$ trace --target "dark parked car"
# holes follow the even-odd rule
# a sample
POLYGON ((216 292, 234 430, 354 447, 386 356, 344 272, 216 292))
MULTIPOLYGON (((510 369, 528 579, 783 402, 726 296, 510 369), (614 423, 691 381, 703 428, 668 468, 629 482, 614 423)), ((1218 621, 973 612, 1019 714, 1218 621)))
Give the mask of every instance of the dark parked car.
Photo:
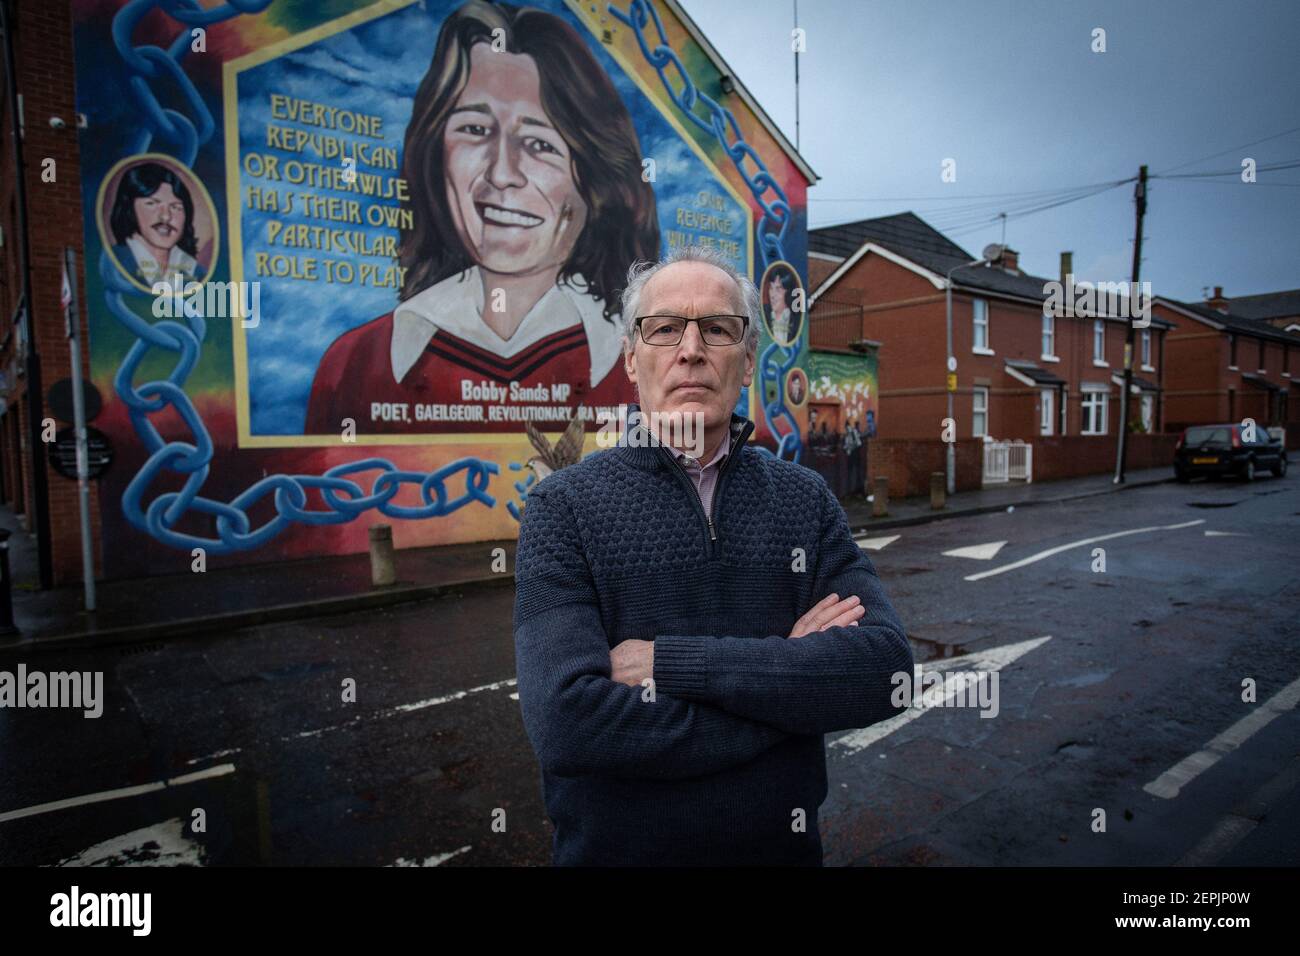
POLYGON ((1260 471, 1270 471, 1279 478, 1286 474, 1287 456, 1282 440, 1272 437, 1263 426, 1253 426, 1253 441, 1247 441, 1247 430, 1241 423, 1216 425, 1195 426, 1185 429, 1176 447, 1174 463, 1175 478, 1182 483, 1197 475, 1235 475, 1251 482, 1260 471))

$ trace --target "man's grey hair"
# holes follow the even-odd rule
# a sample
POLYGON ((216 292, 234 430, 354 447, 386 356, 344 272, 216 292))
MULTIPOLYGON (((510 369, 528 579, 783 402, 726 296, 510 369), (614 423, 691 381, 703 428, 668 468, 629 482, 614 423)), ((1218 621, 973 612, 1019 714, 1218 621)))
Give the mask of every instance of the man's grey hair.
POLYGON ((710 247, 689 245, 676 247, 657 262, 635 261, 629 268, 626 285, 622 293, 621 302, 625 340, 629 347, 634 346, 637 336, 635 322, 638 315, 644 287, 654 275, 671 264, 679 262, 702 262, 716 267, 728 275, 737 286, 742 311, 749 319, 744 344, 747 352, 756 353, 761 317, 761 298, 758 289, 747 274, 738 271, 722 253, 710 247))

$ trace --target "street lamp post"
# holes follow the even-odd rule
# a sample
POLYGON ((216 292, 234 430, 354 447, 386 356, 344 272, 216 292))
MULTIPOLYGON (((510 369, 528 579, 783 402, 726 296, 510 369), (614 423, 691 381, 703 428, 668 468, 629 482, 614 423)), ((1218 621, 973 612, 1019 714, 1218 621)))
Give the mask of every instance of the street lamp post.
MULTIPOLYGON (((952 273, 957 270, 985 263, 996 257, 985 249, 985 257, 951 267, 945 275, 946 307, 946 329, 947 355, 945 377, 945 385, 947 397, 947 419, 953 422, 953 400, 954 390, 947 387, 947 375, 955 372, 956 362, 953 350, 952 299, 952 273)), ((955 493, 955 452, 954 448, 956 435, 953 434, 954 441, 946 442, 946 487, 948 496, 955 493)))

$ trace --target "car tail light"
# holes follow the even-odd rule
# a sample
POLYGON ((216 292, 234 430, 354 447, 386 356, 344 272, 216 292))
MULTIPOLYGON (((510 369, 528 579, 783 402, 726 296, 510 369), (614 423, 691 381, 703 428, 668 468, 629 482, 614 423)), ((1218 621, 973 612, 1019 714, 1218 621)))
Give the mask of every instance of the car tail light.
POLYGON ((1186 437, 1187 432, 1185 429, 1184 432, 1180 434, 1175 447, 1176 452, 1182 449, 1184 445, 1186 437))
POLYGON ((1240 448, 1241 444, 1240 435, 1238 429, 1235 427, 1231 429, 1232 447, 1235 448, 1240 448))

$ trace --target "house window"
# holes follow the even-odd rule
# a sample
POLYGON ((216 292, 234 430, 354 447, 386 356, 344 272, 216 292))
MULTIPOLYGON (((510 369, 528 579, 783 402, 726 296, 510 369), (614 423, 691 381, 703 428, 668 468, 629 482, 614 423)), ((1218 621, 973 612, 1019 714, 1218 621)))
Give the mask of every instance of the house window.
POLYGON ((1151 359, 1151 331, 1148 329, 1143 329, 1141 335, 1141 362, 1143 369, 1152 370, 1151 359))
POLYGON ((1054 348, 1054 316, 1048 313, 1044 313, 1042 317, 1042 352, 1041 354, 1043 358, 1054 358, 1056 354, 1054 348))
POLYGON ((1262 338, 1259 342, 1258 353, 1258 371, 1262 373, 1266 371, 1265 360, 1265 344, 1262 338))
POLYGON ((1054 401, 1055 389, 1048 388, 1040 391, 1040 435, 1051 436, 1054 430, 1054 401))
POLYGON ((1235 369, 1238 367, 1237 356, 1237 341, 1235 335, 1229 334, 1230 358, 1229 369, 1235 369))
POLYGON ((1085 391, 1082 396, 1082 435, 1105 435, 1107 431, 1107 391, 1103 388, 1085 391))
POLYGON ((976 297, 972 300, 973 316, 973 350, 979 352, 990 352, 989 341, 988 316, 987 301, 976 297))
POLYGON ((975 386, 973 390, 972 420, 974 437, 984 437, 987 433, 987 422, 989 390, 987 387, 975 386))
POLYGON ((1099 319, 1094 320, 1093 339, 1093 358, 1094 364, 1101 365, 1105 365, 1105 333, 1104 320, 1099 319))
POLYGON ((1289 345, 1284 344, 1283 349, 1283 366, 1282 371, 1284 375, 1290 375, 1290 356, 1289 345))

